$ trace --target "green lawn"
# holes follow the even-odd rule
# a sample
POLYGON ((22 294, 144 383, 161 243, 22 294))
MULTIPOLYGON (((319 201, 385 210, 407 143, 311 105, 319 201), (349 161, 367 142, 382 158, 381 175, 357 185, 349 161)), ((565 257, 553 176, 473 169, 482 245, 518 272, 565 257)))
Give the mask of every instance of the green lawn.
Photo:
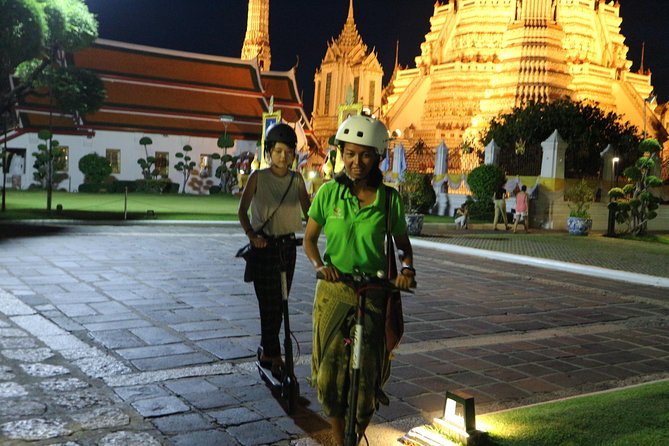
MULTIPOLYGON (((52 212, 46 213, 46 191, 7 191, 6 200, 6 211, 0 213, 0 220, 33 219, 47 219, 124 220, 125 194, 99 194, 54 192, 52 198, 52 212), (62 205, 63 211, 58 214, 56 210, 58 204, 62 205)), ((156 220, 236 220, 239 198, 222 194, 198 196, 194 195, 172 194, 159 195, 153 194, 130 193, 127 199, 127 219, 132 220, 147 219, 147 210, 153 210, 156 220)))
POLYGON ((492 444, 499 446, 654 446, 669 445, 669 380, 630 388, 528 407, 477 417, 478 426, 485 425, 492 444))
MULTIPOLYGON (((669 445, 669 380, 604 392, 478 416, 476 420, 480 435, 471 437, 469 444, 473 446, 660 446, 669 445)), ((429 438, 434 444, 461 445, 455 433, 435 422, 435 424, 418 427, 408 434, 409 439, 429 438)), ((415 446, 424 443, 410 441, 404 444, 415 446)))

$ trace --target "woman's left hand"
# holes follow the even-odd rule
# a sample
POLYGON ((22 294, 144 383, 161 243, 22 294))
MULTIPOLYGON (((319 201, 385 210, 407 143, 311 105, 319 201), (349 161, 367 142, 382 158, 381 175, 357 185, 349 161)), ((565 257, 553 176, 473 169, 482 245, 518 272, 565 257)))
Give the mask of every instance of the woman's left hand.
POLYGON ((405 271, 400 273, 396 278, 395 282, 395 286, 401 289, 408 289, 416 285, 415 278, 415 273, 406 269, 405 271))

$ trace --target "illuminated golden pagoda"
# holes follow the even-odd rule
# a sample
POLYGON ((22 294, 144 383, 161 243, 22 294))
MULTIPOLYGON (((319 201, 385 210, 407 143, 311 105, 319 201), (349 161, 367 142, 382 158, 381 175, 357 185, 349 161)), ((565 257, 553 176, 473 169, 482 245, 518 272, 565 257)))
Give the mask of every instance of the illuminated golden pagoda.
POLYGON ((630 73, 632 62, 627 59, 628 48, 621 33, 620 4, 614 0, 452 0, 444 4, 436 2, 429 29, 413 68, 398 68, 385 91, 383 115, 390 129, 399 128, 416 140, 420 137, 428 146, 435 147, 443 140, 452 151, 465 141, 478 135, 492 117, 527 101, 552 100, 566 96, 579 100, 593 100, 605 110, 623 114, 632 123, 643 129, 645 115, 650 136, 661 122, 646 101, 653 89, 649 72, 630 73))

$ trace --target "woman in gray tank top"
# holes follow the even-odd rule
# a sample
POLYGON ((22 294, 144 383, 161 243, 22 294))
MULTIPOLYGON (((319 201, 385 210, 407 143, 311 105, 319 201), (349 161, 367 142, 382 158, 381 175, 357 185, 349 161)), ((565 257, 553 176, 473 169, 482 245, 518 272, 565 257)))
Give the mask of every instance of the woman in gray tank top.
POLYGON ((286 271, 288 290, 290 290, 295 267, 296 253, 295 232, 302 229, 301 213, 306 219, 310 204, 309 197, 302 176, 290 170, 295 157, 297 138, 293 129, 286 124, 280 123, 268 128, 265 138, 264 154, 271 167, 255 171, 251 174, 243 191, 239 206, 238 215, 241 226, 253 247, 254 261, 247 263, 258 301, 261 321, 261 340, 259 359, 262 365, 271 369, 275 376, 280 377, 283 366, 279 336, 282 319, 282 299, 280 273, 283 267, 286 271), (252 214, 249 219, 249 208, 252 214))

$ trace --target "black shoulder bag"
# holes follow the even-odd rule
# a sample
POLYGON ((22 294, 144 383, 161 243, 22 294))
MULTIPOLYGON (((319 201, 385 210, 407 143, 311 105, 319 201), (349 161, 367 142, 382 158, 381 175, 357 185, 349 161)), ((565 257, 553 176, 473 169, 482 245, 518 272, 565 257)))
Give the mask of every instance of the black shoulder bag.
MULTIPOLYGON (((404 321, 400 291, 388 291, 387 298, 385 324, 385 340, 387 351, 390 352, 398 346, 403 335, 404 329, 404 321)), ((386 186, 385 214, 386 228, 385 252, 387 261, 386 270, 386 277, 390 280, 397 278, 397 268, 395 254, 395 249, 391 232, 391 217, 390 215, 392 191, 391 187, 386 186)))

